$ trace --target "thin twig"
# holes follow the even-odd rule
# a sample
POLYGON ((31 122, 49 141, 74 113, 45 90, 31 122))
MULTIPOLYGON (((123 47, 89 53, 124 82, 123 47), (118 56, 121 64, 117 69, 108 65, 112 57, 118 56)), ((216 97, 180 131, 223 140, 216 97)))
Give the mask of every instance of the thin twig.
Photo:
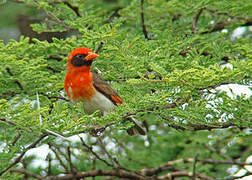
MULTIPOLYGON (((49 54, 48 59, 52 59, 58 61, 59 62, 63 60, 63 58, 55 55, 50 55, 49 54)), ((65 54, 65 56, 66 56, 66 55, 65 54)))
POLYGON ((49 66, 45 67, 49 70, 50 70, 54 73, 60 73, 61 71, 53 68, 49 66))
POLYGON ((1 118, 0 121, 4 122, 5 123, 11 125, 16 126, 18 125, 14 122, 10 121, 6 119, 1 118))
MULTIPOLYGON (((132 171, 127 168, 121 166, 117 159, 112 157, 111 155, 107 150, 105 146, 105 145, 100 137, 97 137, 99 143, 101 147, 104 152, 108 157, 113 164, 113 167, 116 169, 121 169, 131 172, 129 171, 132 171)), ((141 175, 142 175, 142 174, 136 171, 134 171, 136 174, 141 175)))
POLYGON ((207 6, 203 6, 202 9, 201 7, 197 14, 193 17, 192 26, 192 30, 195 34, 198 30, 196 26, 197 23, 199 18, 203 11, 206 7, 207 6))
MULTIPOLYGON (((192 173, 191 172, 183 171, 178 171, 174 172, 168 173, 162 176, 160 176, 156 179, 160 180, 175 179, 177 177, 192 177, 192 173)), ((196 177, 197 177, 201 179, 208 180, 214 180, 213 178, 206 176, 202 174, 198 174, 197 172, 196 177)))
POLYGON ((104 44, 102 41, 101 41, 98 47, 95 52, 96 53, 98 53, 102 48, 104 44))
POLYGON ((141 17, 142 29, 144 35, 147 40, 153 40, 153 39, 149 37, 146 27, 144 17, 144 10, 143 6, 144 4, 144 0, 141 0, 140 4, 141 10, 141 14, 140 12, 141 17))
POLYGON ((66 166, 62 160, 62 159, 55 148, 54 148, 53 144, 49 142, 48 144, 50 149, 52 150, 60 164, 65 170, 67 173, 69 171, 67 166, 66 166))
MULTIPOLYGON (((58 18, 54 13, 50 11, 44 10, 47 15, 56 21, 57 25, 61 24, 63 26, 68 30, 73 30, 73 28, 69 26, 63 21, 58 18)), ((40 6, 39 2, 36 0, 32 0, 38 5, 36 6, 40 6)))
MULTIPOLYGON (((197 162, 200 162, 204 164, 213 164, 218 165, 222 164, 239 165, 239 166, 252 165, 252 163, 248 163, 235 161, 219 160, 209 159, 197 159, 197 162)), ((183 159, 172 160, 174 161, 169 161, 163 165, 169 166, 167 165, 173 165, 179 163, 189 163, 194 162, 194 158, 183 158, 185 159, 181 158, 183 159)))
POLYGON ((19 131, 18 134, 11 143, 11 144, 13 147, 16 143, 21 137, 21 133, 19 131))
POLYGON ((119 13, 118 13, 120 9, 121 11, 122 7, 117 7, 112 11, 114 11, 112 15, 110 16, 109 17, 106 21, 106 22, 110 23, 108 22, 112 22, 115 17, 120 17, 119 13))
POLYGON ((243 177, 246 177, 252 175, 252 172, 246 172, 245 174, 238 176, 230 176, 226 178, 223 179, 225 180, 229 180, 240 179, 244 179, 242 178, 246 179, 243 177))
POLYGON ((195 156, 193 163, 193 167, 192 180, 196 180, 196 175, 197 177, 196 172, 196 166, 199 154, 197 153, 195 156))
MULTIPOLYGON (((36 92, 36 97, 38 110, 40 111, 40 102, 38 92, 36 92)), ((40 126, 42 126, 43 122, 42 121, 42 117, 40 113, 39 114, 39 118, 40 126)))
POLYGON ((7 167, 1 171, 0 172, 0 176, 11 168, 15 165, 20 162, 20 161, 28 150, 33 148, 37 146, 36 145, 46 137, 49 135, 47 134, 42 134, 41 136, 26 148, 13 162, 7 167))
POLYGON ((49 152, 46 159, 48 160, 47 176, 50 176, 52 173, 52 165, 51 161, 52 163, 52 158, 50 153, 49 152))
POLYGON ((68 157, 67 155, 70 168, 70 171, 73 175, 75 172, 74 168, 71 157, 71 153, 70 146, 68 146, 67 149, 67 153, 68 157))
POLYGON ((81 141, 83 146, 90 152, 99 160, 105 163, 107 166, 114 167, 113 164, 110 163, 103 159, 95 152, 94 152, 92 147, 87 145, 84 141, 84 139, 83 138, 79 136, 79 137, 81 141))
MULTIPOLYGON (((18 85, 19 89, 24 90, 24 89, 21 83, 17 80, 13 81, 18 85)), ((11 71, 9 67, 7 67, 6 70, 9 75, 13 77, 14 75, 11 71)))
POLYGON ((68 138, 63 135, 47 129, 46 128, 45 132, 50 135, 57 137, 58 137, 69 142, 72 142, 68 139, 66 139, 68 138))
POLYGON ((75 14, 79 17, 81 17, 81 15, 80 15, 78 6, 75 6, 71 4, 67 1, 52 1, 48 3, 51 5, 58 4, 62 3, 66 5, 75 12, 75 14))
POLYGON ((10 170, 11 172, 20 173, 28 176, 31 177, 41 180, 45 180, 46 179, 41 176, 37 174, 35 174, 25 169, 18 168, 14 168, 10 170))
MULTIPOLYGON (((92 166, 92 170, 96 170, 96 159, 93 159, 92 166)), ((95 177, 92 177, 92 180, 95 180, 95 177)))
POLYGON ((45 96, 49 99, 53 99, 62 100, 69 102, 69 100, 63 97, 57 96, 51 96, 47 94, 44 92, 38 92, 41 94, 45 96))
MULTIPOLYGON (((206 6, 204 6, 200 8, 197 14, 193 17, 192 24, 192 29, 193 33, 197 33, 198 30, 196 26, 200 16, 203 12, 205 10, 209 12, 215 17, 215 14, 220 15, 222 15, 227 16, 233 20, 234 19, 245 21, 247 22, 244 24, 251 22, 251 19, 245 17, 239 16, 235 16, 230 14, 226 12, 221 12, 215 9, 212 9, 206 6)), ((217 22, 211 30, 206 30, 208 31, 201 32, 201 34, 209 33, 217 31, 219 31, 225 28, 225 26, 230 25, 231 23, 231 21, 222 21, 224 20, 217 22)))
POLYGON ((224 158, 230 161, 234 161, 232 158, 223 153, 218 149, 216 149, 212 146, 209 146, 209 145, 205 143, 201 143, 203 146, 213 153, 215 153, 222 157, 223 158, 224 158))
POLYGON ((78 17, 81 17, 81 15, 80 15, 78 6, 74 6, 67 1, 63 1, 63 3, 69 7, 69 8, 73 10, 78 17))
POLYGON ((101 147, 104 152, 108 157, 112 163, 114 167, 115 168, 121 167, 120 166, 118 163, 110 154, 106 149, 106 148, 101 138, 99 137, 97 137, 99 143, 101 147))

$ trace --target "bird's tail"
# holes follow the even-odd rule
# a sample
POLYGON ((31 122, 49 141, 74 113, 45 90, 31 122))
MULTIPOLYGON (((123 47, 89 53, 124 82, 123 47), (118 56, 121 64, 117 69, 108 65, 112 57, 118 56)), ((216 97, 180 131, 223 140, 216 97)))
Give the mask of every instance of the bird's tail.
POLYGON ((145 130, 135 118, 131 116, 129 116, 125 119, 128 120, 133 123, 134 123, 134 126, 130 127, 132 128, 127 129, 127 131, 128 135, 132 136, 137 135, 146 135, 146 131, 145 130))

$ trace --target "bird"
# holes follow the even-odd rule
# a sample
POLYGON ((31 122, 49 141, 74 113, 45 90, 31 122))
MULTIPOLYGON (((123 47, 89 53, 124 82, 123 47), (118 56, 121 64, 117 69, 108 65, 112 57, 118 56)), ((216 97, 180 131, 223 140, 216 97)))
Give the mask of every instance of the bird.
MULTIPOLYGON (((96 73, 91 71, 91 67, 92 63, 95 59, 99 57, 99 55, 88 48, 84 47, 80 47, 73 50, 68 57, 67 62, 67 71, 65 79, 65 83, 64 87, 67 95, 70 101, 75 102, 82 102, 83 104, 84 112, 87 114, 92 114, 98 110, 100 111, 101 115, 106 116, 110 112, 114 110, 115 106, 122 104, 124 102, 115 90, 101 77, 96 73)), ((141 126, 132 116, 128 116, 126 119, 134 123, 134 126, 126 130, 130 136, 138 134, 142 135, 146 135, 145 130, 141 126)))

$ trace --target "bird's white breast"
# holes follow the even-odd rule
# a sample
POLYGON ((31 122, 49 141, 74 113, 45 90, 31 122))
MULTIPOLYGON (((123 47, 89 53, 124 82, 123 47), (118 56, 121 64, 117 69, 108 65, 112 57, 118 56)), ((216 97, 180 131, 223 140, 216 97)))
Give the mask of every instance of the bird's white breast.
POLYGON ((110 112, 114 109, 115 105, 113 104, 111 100, 110 100, 101 93, 97 91, 96 91, 94 96, 90 99, 87 99, 83 100, 83 105, 85 113, 90 114, 94 113, 95 111, 99 110, 105 115, 109 112, 110 112))

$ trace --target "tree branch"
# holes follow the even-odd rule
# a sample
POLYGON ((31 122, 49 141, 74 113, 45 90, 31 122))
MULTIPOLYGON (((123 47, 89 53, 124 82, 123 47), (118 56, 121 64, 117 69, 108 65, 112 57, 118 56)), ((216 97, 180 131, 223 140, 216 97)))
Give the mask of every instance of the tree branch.
POLYGON ((196 26, 197 23, 199 18, 203 11, 206 7, 205 5, 204 7, 200 8, 200 9, 197 14, 193 17, 192 26, 192 30, 195 34, 198 30, 196 26))
MULTIPOLYGON (((204 6, 200 8, 197 14, 193 17, 192 24, 192 29, 193 33, 197 33, 198 30, 196 26, 200 16, 203 12, 205 9, 213 15, 215 14, 220 15, 228 16, 231 19, 243 20, 246 22, 243 25, 251 24, 251 18, 246 18, 246 17, 230 15, 229 13, 225 12, 219 12, 218 10, 209 8, 210 7, 204 6)), ((231 21, 224 21, 222 20, 216 23, 215 24, 213 28, 207 31, 201 32, 200 34, 210 33, 212 32, 219 31, 225 28, 225 26, 230 25, 231 23, 231 21)))
POLYGON ((42 134, 41 136, 26 148, 13 162, 7 167, 1 171, 0 172, 0 176, 11 168, 15 165, 20 162, 20 161, 28 150, 33 148, 37 146, 36 145, 46 137, 49 135, 46 134, 42 134))
POLYGON ((21 133, 19 131, 18 134, 11 143, 11 144, 13 147, 16 143, 21 137, 21 133))
POLYGON ((95 52, 96 53, 98 53, 102 48, 104 44, 102 41, 101 41, 98 47, 95 52))
MULTIPOLYGON (((192 173, 190 172, 182 171, 179 171, 175 172, 167 173, 166 175, 160 176, 156 179, 161 180, 172 180, 176 178, 174 177, 183 177, 185 176, 192 177, 192 173)), ((213 178, 206 176, 202 174, 197 174, 199 173, 195 174, 196 177, 201 179, 208 180, 214 180, 213 178)))
POLYGON ((76 6, 74 6, 67 1, 63 1, 63 3, 69 7, 69 8, 73 10, 78 17, 82 17, 81 16, 79 12, 79 8, 76 6))
MULTIPOLYGON (((204 164, 213 164, 218 165, 222 164, 239 165, 239 166, 252 165, 252 163, 248 163, 235 161, 222 160, 206 159, 197 159, 197 162, 200 162, 204 164)), ((169 161, 162 166, 166 166, 173 165, 179 163, 189 163, 194 162, 194 158, 187 158, 183 159, 179 159, 171 161, 169 161)))
MULTIPOLYGON (((18 86, 20 90, 24 90, 24 89, 21 83, 17 80, 15 80, 14 83, 16 83, 18 86)), ((7 67, 6 70, 9 75, 13 77, 14 75, 11 71, 9 67, 7 67)))
POLYGON ((91 170, 83 172, 78 172, 75 174, 67 174, 63 176, 50 176, 46 178, 43 178, 42 176, 34 174, 24 169, 13 169, 10 171, 14 172, 28 175, 28 176, 36 178, 40 180, 70 180, 75 179, 88 177, 105 176, 114 176, 120 178, 126 178, 134 180, 144 180, 149 179, 138 175, 133 172, 129 172, 122 170, 91 170))
POLYGON ((68 102, 71 101, 63 97, 57 96, 51 96, 47 94, 44 92, 39 92, 39 94, 41 94, 45 96, 49 99, 52 99, 63 100, 68 102))
POLYGON ((75 169, 73 163, 72 162, 71 153, 70 146, 68 146, 67 149, 67 159, 69 164, 70 170, 70 171, 73 175, 75 173, 75 169))
MULTIPOLYGON (((14 169, 10 170, 13 172, 17 172, 32 177, 39 179, 52 180, 66 180, 82 178, 88 177, 105 176, 111 176, 121 178, 135 179, 139 180, 154 179, 160 180, 165 179, 170 179, 176 177, 180 177, 187 176, 193 178, 193 177, 201 179, 209 180, 213 180, 213 178, 194 172, 195 173, 185 171, 185 170, 178 168, 172 166, 179 163, 194 163, 194 166, 196 161, 199 162, 209 164, 218 165, 223 164, 238 165, 242 166, 247 165, 252 165, 252 163, 247 163, 230 161, 226 161, 210 159, 197 159, 197 155, 195 158, 191 158, 179 159, 171 161, 169 161, 161 166, 160 166, 156 168, 149 168, 143 169, 139 171, 129 170, 126 171, 118 168, 117 169, 109 170, 90 170, 83 172, 78 172, 66 174, 62 176, 49 176, 45 178, 44 178, 39 175, 33 174, 24 169, 14 169), (176 171, 174 172, 170 172, 166 174, 161 176, 157 176, 157 174, 167 170, 176 171)), ((252 174, 250 173, 245 174, 247 175, 241 176, 244 177, 252 174)), ((86 145, 89 149, 91 148, 84 143, 86 148, 86 145)), ((100 159, 99 155, 94 155, 96 156, 100 159)), ((83 142, 84 142, 82 138, 81 138, 83 142)), ((109 165, 113 167, 111 164, 109 165)), ((228 180, 231 178, 227 178, 228 180)), ((92 153, 95 154, 97 153, 92 153)))
MULTIPOLYGON (((50 17, 55 20, 57 25, 61 25, 60 24, 68 30, 72 30, 75 29, 69 26, 63 21, 58 18, 54 13, 50 11, 44 10, 46 14, 50 17)), ((35 4, 37 4, 38 7, 40 7, 40 5, 38 1, 37 0, 33 0, 35 4)))
POLYGON ((35 178, 40 180, 44 180, 46 179, 41 176, 37 174, 35 174, 27 170, 22 168, 23 169, 19 168, 13 168, 9 171, 13 173, 18 173, 26 175, 26 176, 35 178))
POLYGON ((69 171, 67 166, 66 166, 62 160, 62 159, 57 152, 56 149, 52 148, 54 147, 52 143, 49 142, 48 144, 50 149, 52 150, 55 155, 57 160, 58 160, 60 164, 65 170, 67 173, 69 171))
POLYGON ((196 166, 199 154, 197 153, 194 158, 193 165, 193 171, 192 176, 192 180, 196 180, 197 175, 196 170, 196 166))
POLYGON ((241 179, 248 176, 252 175, 252 172, 246 172, 246 173, 240 176, 230 176, 226 178, 224 178, 224 180, 228 180, 241 179))
POLYGON ((140 5, 141 9, 141 14, 140 12, 141 17, 142 29, 144 35, 147 40, 153 40, 153 39, 149 37, 146 27, 144 17, 144 7, 143 9, 144 0, 141 0, 140 4, 141 3, 140 5))
POLYGON ((114 168, 116 168, 121 167, 118 161, 112 157, 108 151, 107 151, 105 146, 101 138, 99 137, 97 137, 99 143, 101 148, 105 154, 106 154, 112 163, 114 168))
POLYGON ((119 13, 118 13, 120 9, 121 11, 122 7, 118 7, 114 8, 113 12, 114 11, 112 15, 110 15, 108 19, 105 21, 109 23, 110 22, 112 22, 115 17, 120 17, 119 13))
POLYGON ((83 146, 90 152, 99 160, 106 164, 107 166, 114 167, 113 164, 110 163, 103 159, 95 152, 94 152, 92 147, 87 145, 84 141, 82 137, 79 136, 79 137, 81 141, 83 146))

